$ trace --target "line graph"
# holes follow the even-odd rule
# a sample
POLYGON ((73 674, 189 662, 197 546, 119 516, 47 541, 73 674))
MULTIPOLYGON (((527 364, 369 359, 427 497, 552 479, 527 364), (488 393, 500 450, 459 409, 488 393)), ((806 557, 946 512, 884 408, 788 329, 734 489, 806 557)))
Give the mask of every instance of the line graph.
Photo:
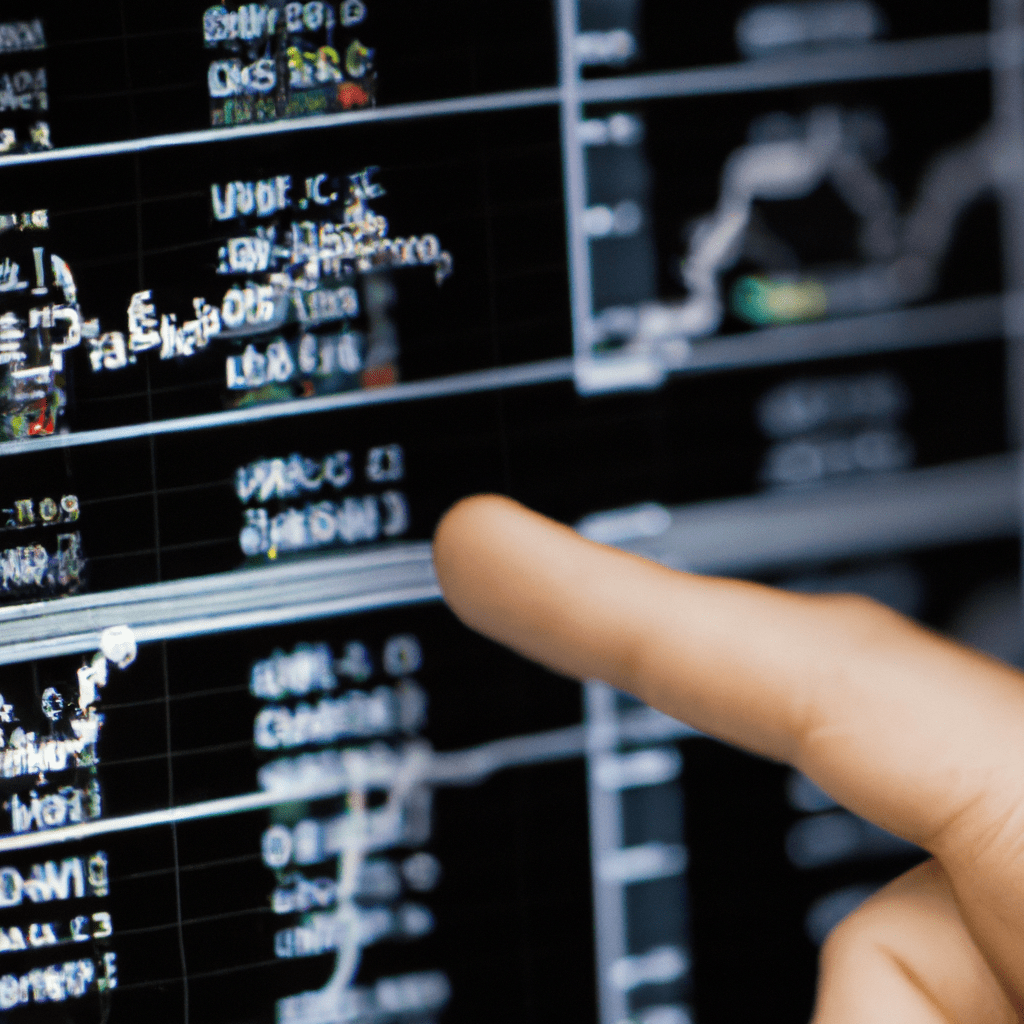
MULTIPOLYGON (((291 826, 273 824, 263 832, 262 859, 273 870, 309 868, 333 859, 334 877, 308 878, 297 870, 285 876, 292 888, 274 890, 275 913, 295 912, 302 893, 325 910, 301 916, 299 923, 275 934, 276 955, 289 958, 335 953, 334 967, 324 987, 285 997, 277 1003, 277 1021, 309 1024, 402 1019, 409 1013, 433 1013, 451 997, 449 979, 442 971, 423 971, 355 984, 364 949, 395 934, 412 940, 432 929, 431 912, 411 901, 394 906, 366 901, 376 895, 389 898, 394 885, 381 875, 395 870, 372 855, 422 845, 431 833, 430 791, 436 788, 478 786, 500 771, 585 757, 598 787, 614 803, 624 790, 673 781, 681 769, 680 757, 668 743, 696 735, 692 728, 643 706, 618 714, 614 743, 594 743, 602 724, 595 721, 540 733, 510 737, 463 749, 438 752, 421 740, 393 748, 382 744, 278 759, 260 769, 260 791, 221 799, 0 838, 0 855, 181 823, 330 800, 342 807, 324 817, 306 816, 291 826), (623 742, 639 745, 633 754, 617 755, 612 748, 623 742)), ((657 843, 628 847, 603 834, 597 884, 622 898, 627 888, 648 880, 679 876, 685 868, 685 850, 657 843)), ((615 960, 623 993, 649 983, 650 965, 635 963, 623 950, 615 960)), ((429 853, 415 853, 402 868, 415 888, 428 886, 429 853)))
MULTIPOLYGON (((714 362, 717 336, 743 338, 737 327, 778 330, 824 322, 846 322, 856 332, 859 321, 903 311, 925 302, 946 303, 942 276, 965 214, 981 200, 995 196, 1002 185, 1005 142, 995 121, 935 144, 912 185, 898 188, 886 177, 891 117, 877 108, 834 103, 813 105, 798 113, 781 108, 748 118, 746 140, 713 160, 720 160, 716 201, 686 224, 683 252, 673 257, 667 235, 660 241, 662 262, 674 260, 674 276, 685 288, 682 299, 650 298, 594 310, 585 345, 577 345, 577 386, 584 392, 657 385, 668 372, 686 371, 695 359, 702 366, 714 362), (804 230, 832 237, 833 258, 802 253, 803 235, 792 236, 792 219, 821 208, 823 194, 834 198, 826 216, 839 218, 804 230), (848 234, 847 220, 854 231, 849 245, 837 242, 848 234)), ((668 172, 660 155, 662 209, 688 211, 686 193, 703 172, 687 152, 668 172)), ((652 208, 641 211, 645 222, 668 215, 652 208)), ((671 129, 675 118, 661 116, 662 132, 671 129)))
POLYGON ((906 213, 900 212, 896 193, 877 168, 876 138, 885 127, 864 112, 821 106, 798 118, 772 116, 770 125, 790 138, 751 141, 733 151, 723 168, 719 200, 715 210, 695 223, 687 253, 680 262, 680 274, 689 294, 681 303, 652 303, 640 308, 632 344, 640 346, 705 337, 719 330, 728 309, 753 326, 779 325, 827 317, 865 314, 909 305, 931 295, 961 214, 995 186, 999 143, 991 126, 937 154, 926 168, 915 198, 906 213), (804 199, 824 184, 830 184, 858 221, 858 245, 863 261, 860 266, 805 268, 742 275, 729 296, 723 294, 723 275, 738 263, 751 230, 756 202, 804 199))
MULTIPOLYGON (((347 768, 330 775, 307 776, 305 780, 221 799, 117 817, 113 817, 56 829, 0 837, 0 855, 114 833, 265 809, 282 804, 327 799, 343 795, 354 785, 358 772, 366 785, 388 786, 401 770, 410 770, 415 781, 434 786, 476 786, 497 772, 524 766, 548 763, 580 757, 586 753, 586 730, 581 724, 563 729, 512 737, 457 751, 427 751, 418 747, 399 758, 385 759, 373 754, 350 754, 347 768)), ((637 742, 656 742, 696 736, 694 729, 646 707, 622 718, 620 737, 637 742)))

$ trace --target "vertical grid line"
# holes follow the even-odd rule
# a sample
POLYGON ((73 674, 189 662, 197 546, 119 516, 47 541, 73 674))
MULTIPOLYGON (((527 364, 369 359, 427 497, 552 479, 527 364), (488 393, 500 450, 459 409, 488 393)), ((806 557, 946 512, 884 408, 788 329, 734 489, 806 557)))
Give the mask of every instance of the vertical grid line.
POLYGON ((627 948, 625 893, 622 884, 602 878, 603 858, 620 850, 623 838, 622 808, 619 793, 601 786, 598 767, 602 759, 615 754, 618 744, 617 692, 602 681, 589 680, 584 687, 586 762, 598 1003, 598 1024, 622 1024, 627 1020, 629 1007, 625 992, 614 985, 612 968, 626 956, 627 948))
MULTIPOLYGON (((176 926, 181 973, 183 1009, 182 1024, 189 1024, 190 1009, 188 972, 183 929, 180 867, 177 822, 172 822, 170 827, 175 895, 176 926)), ((143 195, 140 152, 136 151, 132 157, 136 239, 137 289, 142 290, 145 286, 145 270, 142 207, 143 195)), ((160 642, 164 692, 165 740, 167 762, 167 793, 168 807, 173 807, 175 798, 174 789, 169 669, 167 655, 167 640, 160 642)), ((155 438, 150 434, 148 441, 153 517, 153 539, 156 583, 162 579, 160 548, 160 532, 155 453, 155 438)), ((129 59, 128 40, 124 0, 119 1, 125 76, 131 98, 131 112, 133 127, 137 136, 137 118, 129 59)), ((153 400, 150 369, 148 359, 145 364, 147 414, 149 421, 153 421, 153 400)))
MULTIPOLYGON (((143 193, 141 167, 141 154, 137 149, 132 155, 135 221, 136 261, 137 266, 136 287, 140 290, 145 289, 145 269, 143 219, 143 193)), ((148 450, 150 462, 150 477, 152 492, 153 526, 153 543, 155 566, 155 582, 160 582, 162 578, 159 517, 155 456, 155 445, 153 435, 149 435, 148 450)), ((128 33, 125 19, 124 0, 120 1, 120 14, 125 78, 131 100, 131 112, 133 124, 137 134, 137 118, 130 64, 128 58, 128 33)), ((149 423, 154 421, 150 361, 143 359, 147 416, 149 423)))
MULTIPOLYGON (((189 987, 187 963, 183 930, 183 919, 177 821, 170 824, 177 924, 178 949, 181 967, 183 999, 183 1024, 189 1024, 189 987)), ((172 748, 172 733, 170 715, 170 694, 169 671, 167 652, 167 641, 161 641, 161 654, 164 685, 165 735, 168 780, 167 787, 169 808, 174 806, 174 778, 172 748)))
POLYGON ((583 149, 578 128, 581 112, 579 93, 579 71, 575 46, 578 24, 578 0, 557 0, 559 48, 559 68, 561 135, 569 278, 570 282, 574 355, 577 366, 590 360, 592 308, 592 283, 588 241, 583 230, 583 213, 586 202, 586 185, 583 149))

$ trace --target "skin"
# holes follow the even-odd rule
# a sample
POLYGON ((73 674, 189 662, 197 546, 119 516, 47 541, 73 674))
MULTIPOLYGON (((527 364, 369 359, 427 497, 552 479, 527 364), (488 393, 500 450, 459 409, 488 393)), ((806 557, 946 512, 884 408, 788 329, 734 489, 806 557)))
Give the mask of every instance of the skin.
POLYGON ((580 680, 601 678, 711 735, 799 769, 848 808, 927 849, 932 858, 894 881, 838 926, 824 945, 813 1024, 950 1024, 1024 1022, 1024 675, 861 597, 792 594, 745 582, 679 573, 593 542, 505 498, 486 495, 463 500, 438 525, 434 543, 435 565, 445 599, 463 623, 557 672, 580 680))

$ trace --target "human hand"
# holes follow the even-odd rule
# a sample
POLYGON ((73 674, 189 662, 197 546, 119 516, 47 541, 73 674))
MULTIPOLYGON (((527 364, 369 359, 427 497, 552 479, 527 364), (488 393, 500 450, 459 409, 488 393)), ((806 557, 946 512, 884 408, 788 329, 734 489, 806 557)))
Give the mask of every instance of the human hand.
POLYGON ((926 849, 933 857, 889 884, 837 927, 824 945, 813 1024, 983 1024, 1024 1021, 1024 675, 1004 664, 949 641, 862 597, 792 594, 749 583, 682 574, 593 542, 506 499, 481 495, 458 503, 439 524, 433 548, 437 573, 447 603, 467 625, 558 672, 579 679, 600 678, 711 735, 800 769, 846 807, 926 849))

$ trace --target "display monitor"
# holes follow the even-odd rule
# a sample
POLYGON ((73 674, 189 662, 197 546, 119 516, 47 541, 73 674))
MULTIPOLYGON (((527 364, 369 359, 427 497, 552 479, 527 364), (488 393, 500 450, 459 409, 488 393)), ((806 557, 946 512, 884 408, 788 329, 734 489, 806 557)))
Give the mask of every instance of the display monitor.
POLYGON ((1019 2, 915 5, 889 0, 731 0, 704 6, 656 0, 360 0, 246 3, 10 1, 0 14, 0 1006, 5 1020, 177 1024, 499 1024, 523 1021, 664 1024, 807 1019, 819 945, 838 920, 924 854, 845 810, 798 772, 736 751, 596 681, 560 679, 468 631, 442 604, 429 548, 438 517, 463 495, 499 491, 606 543, 682 570, 749 578, 804 592, 859 592, 1011 662, 1021 660, 1019 537, 1024 196, 1019 2))

